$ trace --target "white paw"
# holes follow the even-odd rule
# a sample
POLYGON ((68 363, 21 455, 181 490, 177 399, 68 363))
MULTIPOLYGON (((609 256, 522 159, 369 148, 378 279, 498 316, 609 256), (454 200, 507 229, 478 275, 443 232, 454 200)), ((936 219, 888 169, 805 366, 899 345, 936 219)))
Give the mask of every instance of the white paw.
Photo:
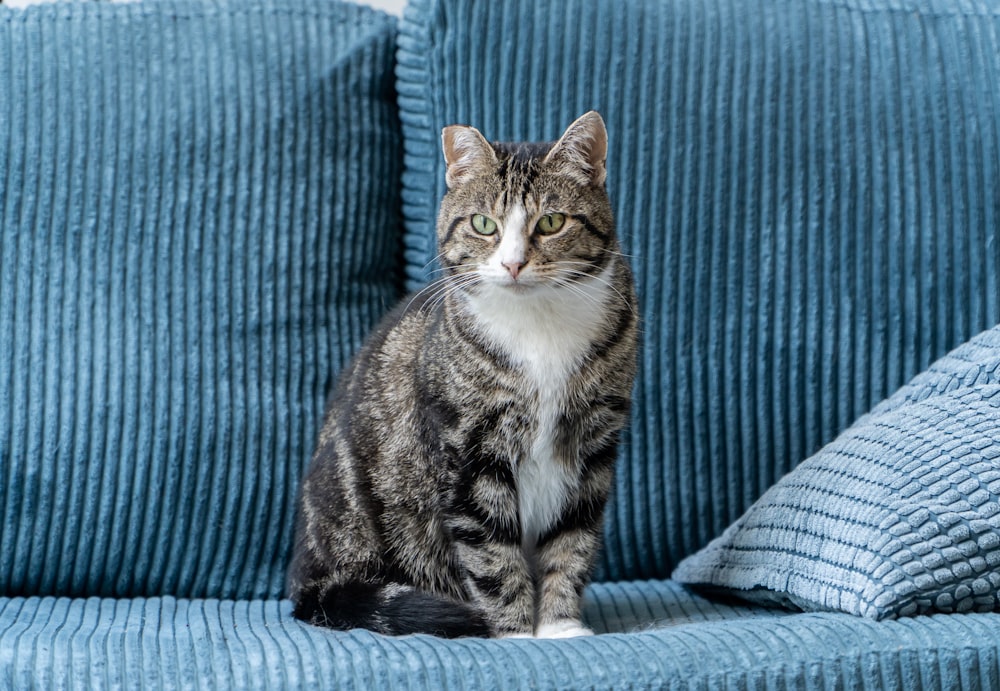
POLYGON ((591 629, 584 627, 580 621, 567 619, 547 624, 540 625, 535 635, 536 638, 567 638, 592 635, 595 633, 591 629))
POLYGON ((500 638, 505 639, 520 639, 531 638, 534 636, 528 632, 523 632, 521 633, 507 633, 500 636, 500 638))

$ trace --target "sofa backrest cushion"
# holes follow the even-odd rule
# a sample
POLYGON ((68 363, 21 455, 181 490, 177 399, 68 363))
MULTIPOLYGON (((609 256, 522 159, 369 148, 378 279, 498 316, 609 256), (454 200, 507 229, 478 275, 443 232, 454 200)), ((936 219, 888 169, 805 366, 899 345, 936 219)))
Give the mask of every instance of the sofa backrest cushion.
POLYGON ((604 115, 609 129, 608 185, 623 243, 636 272, 644 327, 644 347, 632 421, 606 523, 606 552, 599 577, 666 577, 674 564, 718 534, 780 477, 936 358, 1000 319, 1000 17, 994 4, 983 0, 518 0, 493 3, 458 0, 412 0, 401 27, 397 85, 406 151, 403 198, 409 287, 426 281, 434 251, 434 218, 445 183, 438 131, 450 123, 471 123, 493 140, 552 140, 576 117, 594 107, 604 115))
POLYGON ((380 314, 398 298, 398 182, 402 155, 393 86, 394 19, 378 12, 330 0, 167 0, 134 4, 64 3, 0 10, 0 594, 171 595, 206 597, 279 596, 283 590, 298 480, 310 454, 331 380, 380 314))

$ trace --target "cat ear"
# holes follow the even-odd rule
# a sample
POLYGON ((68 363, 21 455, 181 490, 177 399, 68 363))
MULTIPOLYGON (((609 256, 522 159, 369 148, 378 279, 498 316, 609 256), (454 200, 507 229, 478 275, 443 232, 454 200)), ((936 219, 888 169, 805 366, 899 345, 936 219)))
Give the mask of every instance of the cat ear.
POLYGON ((471 126, 453 125, 442 129, 442 145, 446 166, 446 183, 449 188, 462 184, 477 176, 497 167, 498 161, 494 149, 478 130, 471 126))
POLYGON ((579 180, 583 184, 602 185, 606 180, 607 133, 603 118, 595 111, 589 111, 572 123, 546 156, 545 163, 552 163, 562 166, 566 172, 579 180))

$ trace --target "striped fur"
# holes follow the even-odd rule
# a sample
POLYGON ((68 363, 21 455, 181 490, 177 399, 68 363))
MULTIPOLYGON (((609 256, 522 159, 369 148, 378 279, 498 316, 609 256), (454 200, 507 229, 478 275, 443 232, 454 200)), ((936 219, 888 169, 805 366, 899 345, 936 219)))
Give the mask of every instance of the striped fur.
POLYGON ((580 622, 580 599, 598 550, 603 509, 610 489, 619 434, 627 420, 636 362, 638 325, 632 276, 616 241, 610 205, 604 188, 606 133, 601 117, 592 111, 574 122, 556 144, 489 144, 474 128, 455 126, 443 132, 448 187, 437 222, 442 279, 405 301, 385 319, 341 378, 326 417, 313 463, 303 483, 289 587, 297 618, 335 628, 365 627, 387 634, 423 632, 446 636, 569 636, 590 633, 580 622), (554 212, 566 220, 557 232, 541 234, 539 219, 554 212), (479 213, 496 223, 490 236, 477 231, 471 220, 479 213))

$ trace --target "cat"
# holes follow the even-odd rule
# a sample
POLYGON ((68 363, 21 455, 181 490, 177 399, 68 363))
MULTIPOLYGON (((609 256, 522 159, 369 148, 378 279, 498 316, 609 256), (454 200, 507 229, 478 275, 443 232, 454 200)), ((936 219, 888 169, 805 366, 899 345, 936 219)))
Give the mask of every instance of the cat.
POLYGON ((581 623, 581 597, 599 550, 603 511, 611 486, 620 432, 627 422, 636 367, 639 329, 632 274, 619 247, 605 184, 607 135, 602 117, 592 110, 572 123, 556 143, 489 143, 474 127, 451 125, 442 131, 447 191, 440 205, 437 230, 441 278, 388 314, 340 377, 320 433, 318 446, 301 488, 288 590, 297 619, 336 629, 365 628, 385 634, 428 633, 445 637, 568 637, 593 633, 581 623))

